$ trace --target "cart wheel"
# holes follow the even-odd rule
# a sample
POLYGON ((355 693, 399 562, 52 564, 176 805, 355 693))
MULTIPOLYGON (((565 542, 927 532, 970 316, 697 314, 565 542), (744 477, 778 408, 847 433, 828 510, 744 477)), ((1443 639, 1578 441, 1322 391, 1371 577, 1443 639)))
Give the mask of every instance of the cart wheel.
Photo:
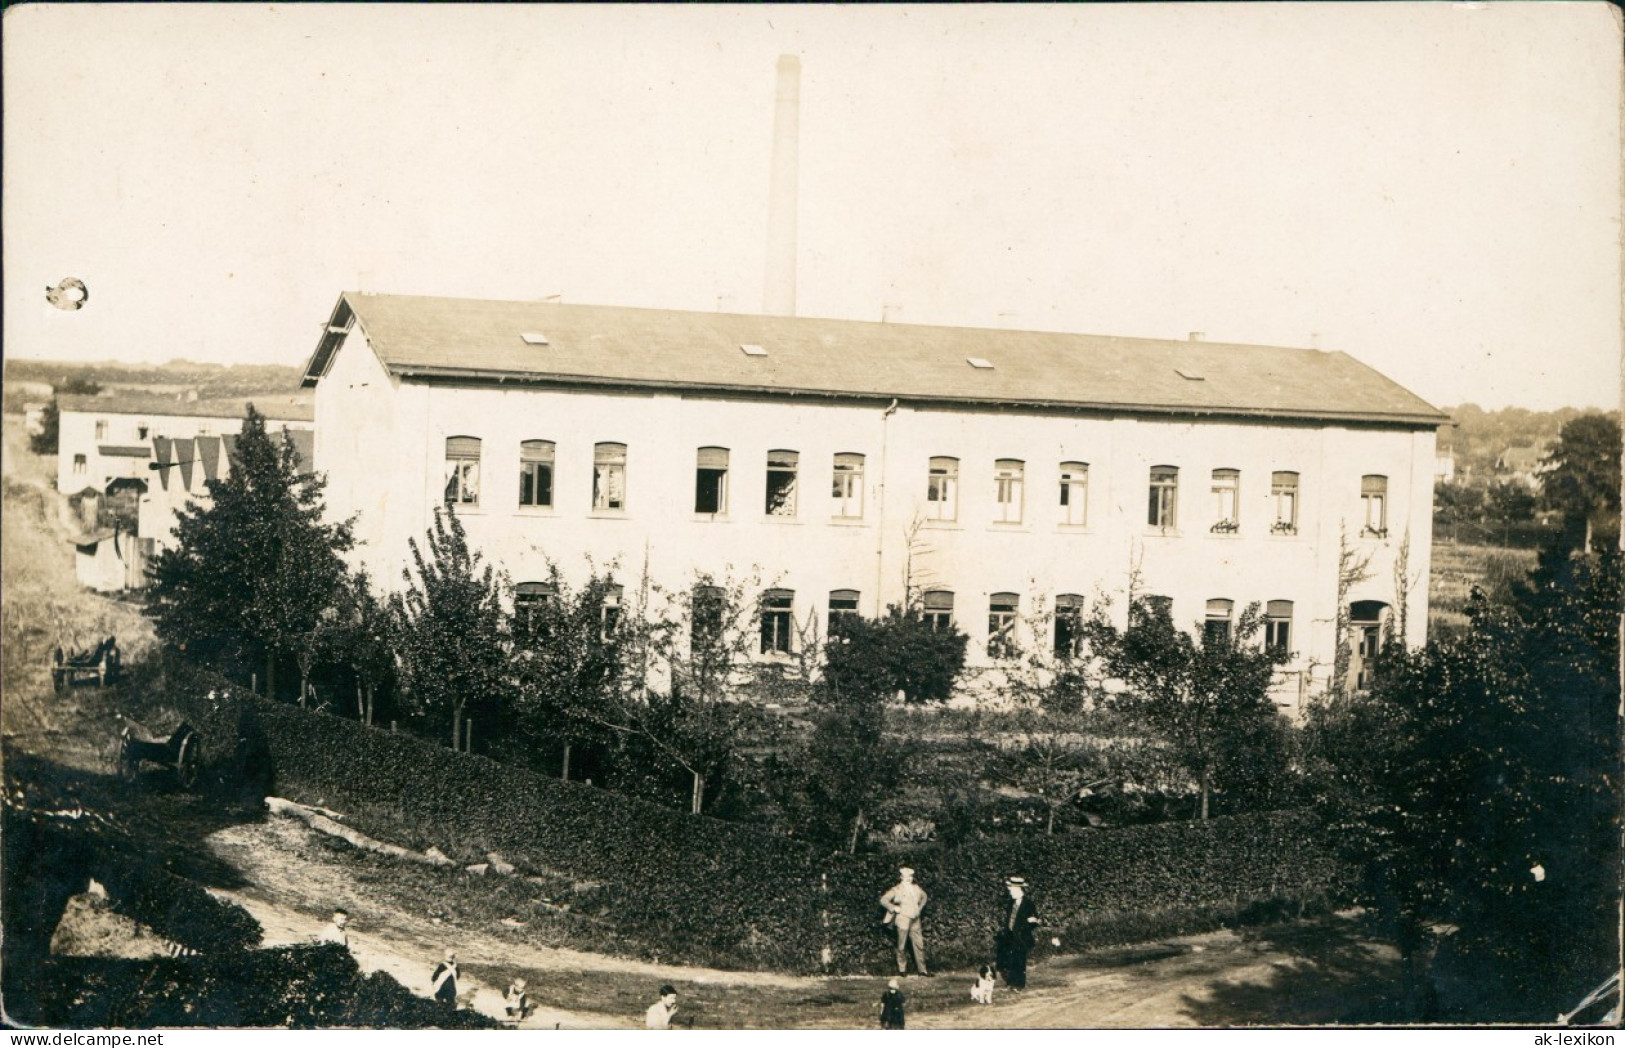
POLYGON ((195 735, 188 735, 182 742, 176 765, 176 778, 181 788, 189 790, 196 784, 200 771, 200 759, 198 743, 195 735))

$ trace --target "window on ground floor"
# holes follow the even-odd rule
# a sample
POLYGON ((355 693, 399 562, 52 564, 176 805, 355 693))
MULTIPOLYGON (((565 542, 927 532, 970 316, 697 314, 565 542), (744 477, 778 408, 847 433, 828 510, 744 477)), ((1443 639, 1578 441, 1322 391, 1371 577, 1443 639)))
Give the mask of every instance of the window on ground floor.
POLYGON ((1281 653, 1291 653, 1293 602, 1288 600, 1271 600, 1266 604, 1265 643, 1268 650, 1281 653))
POLYGON ((954 593, 946 590, 931 590, 925 592, 922 597, 924 618, 930 627, 937 630, 948 630, 953 628, 954 593))
POLYGON ((1019 601, 1017 594, 1008 592, 990 594, 987 651, 990 658, 1011 658, 1017 654, 1015 630, 1019 601))
POLYGON ((1061 658, 1074 658, 1079 654, 1082 634, 1083 596, 1076 594, 1060 594, 1056 599, 1053 654, 1061 658))
POLYGON ((760 608, 761 630, 761 653, 775 652, 786 653, 793 651, 793 591, 785 589, 768 589, 762 596, 760 608))
POLYGON ((1218 598, 1207 600, 1203 634, 1204 643, 1213 646, 1225 645, 1230 642, 1232 634, 1232 619, 1234 603, 1231 599, 1218 598))

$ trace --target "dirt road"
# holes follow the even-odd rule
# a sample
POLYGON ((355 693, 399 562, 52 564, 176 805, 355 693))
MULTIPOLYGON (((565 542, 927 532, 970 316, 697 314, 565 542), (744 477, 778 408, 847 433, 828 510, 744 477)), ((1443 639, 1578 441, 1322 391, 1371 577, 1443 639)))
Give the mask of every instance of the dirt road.
MULTIPOLYGON (((660 983, 677 984, 697 1026, 753 1028, 868 1028, 885 980, 867 977, 805 977, 681 967, 524 943, 498 930, 448 926, 427 915, 405 913, 361 892, 331 848, 314 847, 313 830, 297 820, 281 817, 219 829, 206 841, 212 853, 236 869, 250 887, 216 893, 244 907, 263 925, 268 945, 312 941, 334 905, 351 911, 351 950, 364 970, 385 970, 412 991, 427 995, 429 974, 444 947, 456 948, 474 1008, 499 1019, 502 1014, 501 990, 513 973, 527 975, 538 1010, 525 1027, 576 1029, 636 1028, 660 983)), ((969 999, 970 972, 946 972, 931 980, 907 979, 911 1028, 1130 1028, 1332 1023, 1343 1020, 1356 996, 1368 995, 1395 963, 1391 952, 1360 940, 1348 919, 1329 918, 1322 922, 1247 933, 1228 931, 1049 959, 1033 969, 1026 994, 998 990, 993 1006, 975 1006, 969 999)))

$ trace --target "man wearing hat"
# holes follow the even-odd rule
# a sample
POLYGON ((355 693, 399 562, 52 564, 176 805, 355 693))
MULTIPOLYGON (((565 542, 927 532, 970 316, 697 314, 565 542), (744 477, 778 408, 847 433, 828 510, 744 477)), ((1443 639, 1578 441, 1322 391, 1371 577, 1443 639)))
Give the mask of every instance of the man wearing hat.
POLYGON ((918 973, 922 976, 929 976, 923 941, 921 913, 928 900, 928 895, 914 880, 915 871, 907 866, 899 869, 900 881, 881 896, 880 903, 887 911, 886 922, 895 923, 897 934, 896 958, 899 975, 907 974, 907 947, 911 943, 918 973))
POLYGON ((1025 990, 1027 957, 1034 943, 1034 929, 1040 922, 1034 902, 1027 893, 1027 882, 1022 876, 1011 876, 1006 883, 1010 899, 1002 915, 995 943, 998 967, 1009 989, 1025 990))

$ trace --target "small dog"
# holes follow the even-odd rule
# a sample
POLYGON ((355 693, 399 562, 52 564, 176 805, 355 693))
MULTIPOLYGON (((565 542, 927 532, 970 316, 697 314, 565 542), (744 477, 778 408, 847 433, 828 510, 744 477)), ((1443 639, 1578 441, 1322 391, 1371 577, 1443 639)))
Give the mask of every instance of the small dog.
POLYGON ((984 965, 980 968, 978 978, 971 988, 970 995, 973 1001, 986 1005, 991 1005, 995 984, 995 976, 994 969, 988 965, 984 965))

